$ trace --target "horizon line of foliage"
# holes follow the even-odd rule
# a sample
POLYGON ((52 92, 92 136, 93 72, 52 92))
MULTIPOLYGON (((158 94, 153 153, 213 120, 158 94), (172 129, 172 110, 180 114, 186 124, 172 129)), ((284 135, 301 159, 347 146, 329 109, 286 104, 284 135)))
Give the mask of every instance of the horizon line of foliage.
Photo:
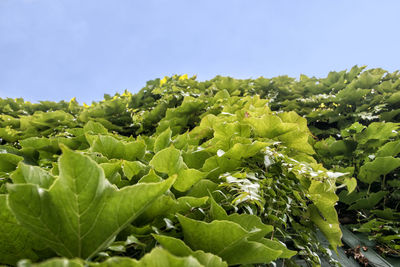
MULTIPOLYGON (((322 231, 334 249, 342 243, 338 216, 358 218, 353 229, 367 233, 380 244, 385 254, 396 254, 399 250, 399 214, 400 187, 398 176, 400 146, 398 133, 400 113, 400 81, 398 72, 390 73, 383 70, 355 66, 350 71, 332 72, 324 79, 301 75, 299 80, 285 76, 241 80, 219 76, 209 81, 200 82, 185 75, 153 80, 135 95, 126 91, 113 97, 106 95, 103 101, 81 106, 74 99, 57 103, 48 101, 32 104, 21 99, 0 99, 0 203, 1 207, 0 222, 4 224, 0 237, 0 250, 8 252, 0 257, 0 263, 15 264, 23 258, 36 262, 59 256, 78 259, 74 260, 54 259, 53 263, 67 261, 69 265, 96 264, 114 265, 123 264, 165 264, 188 266, 218 266, 275 262, 278 258, 295 265, 292 257, 297 254, 316 265, 320 264, 321 253, 327 255, 327 251, 319 244, 315 234, 316 226, 322 231), (126 192, 143 192, 143 197, 131 199, 126 192), (118 203, 138 203, 122 205, 116 212, 113 208, 118 203), (238 253, 244 250, 250 250, 249 255, 238 253), (77 165, 82 172, 72 171, 77 165), (118 221, 109 221, 116 216, 118 221), (38 216, 44 220, 33 220, 38 216)), ((21 265, 27 266, 31 263, 25 260, 21 265)), ((50 266, 52 260, 42 263, 50 266)))

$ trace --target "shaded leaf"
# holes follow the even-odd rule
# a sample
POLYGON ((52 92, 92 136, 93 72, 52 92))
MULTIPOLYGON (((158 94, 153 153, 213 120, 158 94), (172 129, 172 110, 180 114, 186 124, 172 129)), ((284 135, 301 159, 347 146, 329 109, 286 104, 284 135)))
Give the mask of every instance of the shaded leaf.
POLYGON ((380 181, 380 176, 382 175, 386 175, 396 169, 400 167, 400 158, 393 158, 392 156, 388 156, 386 157, 378 157, 371 162, 369 162, 361 166, 358 179, 359 178, 362 182, 369 184, 380 181))

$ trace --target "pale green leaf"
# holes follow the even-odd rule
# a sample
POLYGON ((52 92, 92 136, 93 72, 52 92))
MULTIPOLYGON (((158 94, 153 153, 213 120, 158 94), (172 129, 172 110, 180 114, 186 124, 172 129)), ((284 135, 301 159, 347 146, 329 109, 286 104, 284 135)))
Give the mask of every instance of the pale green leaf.
POLYGON ((87 122, 83 128, 84 132, 86 133, 88 132, 92 134, 102 134, 104 135, 108 134, 108 130, 100 123, 91 120, 87 122))
POLYGON ((178 175, 175 183, 174 183, 173 187, 179 191, 184 192, 188 190, 195 184, 206 176, 206 173, 199 171, 195 169, 183 169, 178 172, 178 175))
POLYGON ((154 170, 152 169, 150 169, 149 173, 141 178, 138 182, 139 183, 151 183, 158 182, 162 181, 162 178, 156 174, 154 170))
POLYGON ((253 156, 258 153, 262 149, 269 145, 270 145, 270 143, 262 142, 255 141, 254 143, 248 144, 236 143, 224 154, 228 157, 239 160, 243 158, 248 158, 253 156))
POLYGON ((171 142, 171 138, 172 132, 170 128, 168 128, 163 132, 155 139, 154 148, 154 152, 156 153, 160 151, 169 146, 171 142))
POLYGON ((343 183, 347 186, 348 192, 350 193, 354 191, 357 185, 357 180, 354 178, 345 178, 343 183))
POLYGON ((173 147, 172 146, 162 150, 155 154, 155 155, 149 164, 158 172, 167 173, 168 175, 172 175, 177 173, 182 169, 183 169, 187 168, 181 156, 181 152, 173 147))
POLYGON ((312 221, 323 233, 329 242, 332 248, 336 251, 337 251, 337 246, 341 246, 342 245, 341 241, 342 235, 339 225, 336 220, 328 220, 324 217, 321 217, 325 215, 326 215, 330 217, 334 216, 334 212, 330 209, 324 212, 324 214, 314 205, 309 205, 310 215, 310 217, 312 221))

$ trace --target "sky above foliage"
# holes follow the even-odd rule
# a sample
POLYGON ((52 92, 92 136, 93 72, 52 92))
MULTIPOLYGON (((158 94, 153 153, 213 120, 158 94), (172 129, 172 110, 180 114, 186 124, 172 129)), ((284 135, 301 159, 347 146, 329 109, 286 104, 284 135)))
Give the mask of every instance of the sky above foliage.
POLYGON ((22 97, 28 101, 51 100, 68 100, 76 96, 80 103, 102 100, 104 93, 112 94, 126 90, 133 92, 140 90, 148 80, 161 77, 187 73, 191 76, 196 74, 199 80, 205 80, 220 75, 242 78, 270 77, 284 75, 297 77, 301 74, 320 77, 326 76, 329 71, 349 69, 354 65, 366 65, 370 68, 379 67, 392 71, 400 69, 399 35, 400 17, 400 0, 335 0, 309 0, 305 1, 291 0, 278 1, 266 0, 206 0, 198 1, 176 0, 117 1, 93 0, 0 0, 0 97, 22 97))

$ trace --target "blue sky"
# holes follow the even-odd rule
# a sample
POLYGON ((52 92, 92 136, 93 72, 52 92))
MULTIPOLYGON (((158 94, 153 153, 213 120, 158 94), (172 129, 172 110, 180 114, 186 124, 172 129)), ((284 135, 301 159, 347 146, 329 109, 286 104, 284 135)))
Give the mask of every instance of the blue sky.
POLYGON ((0 97, 22 97, 28 101, 49 100, 68 100, 75 96, 80 103, 101 100, 104 93, 113 94, 127 89, 135 93, 142 88, 147 80, 175 74, 197 74, 198 80, 206 80, 218 75, 226 75, 238 78, 272 77, 285 74, 297 77, 301 73, 311 76, 323 77, 331 70, 349 69, 355 64, 383 68, 389 71, 400 70, 400 1, 379 0, 287 0, 280 1, 258 0, 203 0, 199 1, 179 0, 138 1, 132 0, 0 0, 0 97))

